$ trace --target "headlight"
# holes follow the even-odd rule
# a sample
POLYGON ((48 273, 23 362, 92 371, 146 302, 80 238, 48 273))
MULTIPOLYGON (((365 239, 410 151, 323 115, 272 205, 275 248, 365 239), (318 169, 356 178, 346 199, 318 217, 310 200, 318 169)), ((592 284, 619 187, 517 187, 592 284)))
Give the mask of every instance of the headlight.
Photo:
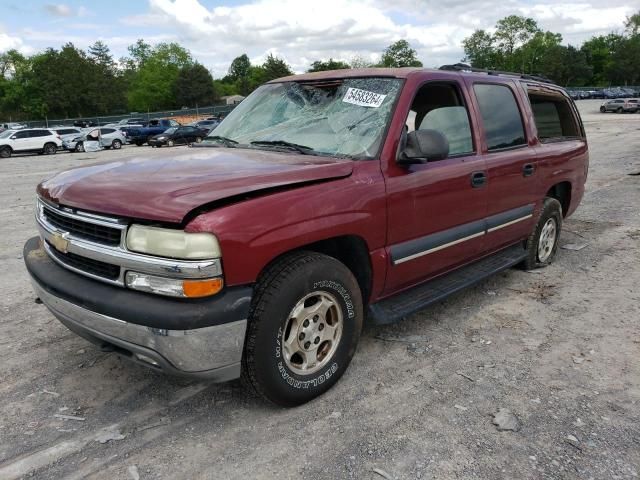
POLYGON ((128 230, 126 243, 129 250, 146 254, 172 258, 194 260, 220 258, 221 252, 217 238, 211 233, 187 233, 181 230, 176 230, 136 225, 132 225, 128 230))
POLYGON ((156 140, 161 140, 161 141, 166 139, 166 137, 164 136, 159 136, 161 137, 157 137, 156 140))

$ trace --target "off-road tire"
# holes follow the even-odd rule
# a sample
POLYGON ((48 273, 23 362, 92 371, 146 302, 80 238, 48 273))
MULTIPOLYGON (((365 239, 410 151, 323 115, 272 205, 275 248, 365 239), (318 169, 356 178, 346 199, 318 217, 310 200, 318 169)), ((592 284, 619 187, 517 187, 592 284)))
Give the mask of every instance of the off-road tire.
POLYGON ((526 242, 526 246, 527 256, 522 265, 525 269, 529 270, 545 267, 551 263, 556 255, 563 221, 562 208, 560 203, 556 198, 546 197, 538 220, 531 234, 526 242), (545 225, 549 219, 555 219, 555 239, 552 248, 548 257, 540 262, 538 248, 542 231, 545 225))
POLYGON ((6 146, 1 148, 0 149, 0 157, 3 158, 7 158, 11 157, 12 153, 12 149, 10 147, 6 146))
POLYGON ((260 277, 255 287, 249 316, 242 363, 242 379, 245 384, 263 398, 280 406, 291 407, 305 403, 320 395, 333 386, 346 370, 355 352, 359 339, 363 321, 362 294, 353 273, 343 264, 334 258, 314 252, 301 251, 286 255, 267 268, 260 277), (342 312, 342 332, 335 351, 326 364, 319 370, 309 375, 299 375, 288 367, 281 341, 283 332, 294 306, 308 294, 319 291, 329 293, 337 300, 336 305, 342 312))

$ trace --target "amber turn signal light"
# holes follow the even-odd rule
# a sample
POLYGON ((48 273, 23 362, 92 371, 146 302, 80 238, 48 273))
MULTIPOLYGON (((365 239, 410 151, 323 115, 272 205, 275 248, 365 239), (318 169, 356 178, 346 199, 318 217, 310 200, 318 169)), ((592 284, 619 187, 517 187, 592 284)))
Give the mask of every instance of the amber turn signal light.
POLYGON ((200 280, 183 280, 183 292, 185 297, 193 298, 209 296, 213 295, 221 291, 223 287, 223 282, 222 278, 212 278, 214 279, 200 280))

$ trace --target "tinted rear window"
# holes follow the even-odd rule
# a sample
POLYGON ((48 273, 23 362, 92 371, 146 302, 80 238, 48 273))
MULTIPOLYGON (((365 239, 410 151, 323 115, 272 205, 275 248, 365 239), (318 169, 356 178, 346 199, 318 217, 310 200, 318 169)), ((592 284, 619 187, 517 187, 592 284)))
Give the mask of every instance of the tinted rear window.
POLYGON ((551 95, 529 92, 529 97, 534 118, 538 132, 538 136, 541 142, 571 139, 581 137, 580 129, 568 100, 560 95, 551 95))
POLYGON ((514 147, 526 144, 523 122, 512 90, 508 86, 493 84, 474 84, 474 90, 479 106, 484 126, 488 151, 514 147))

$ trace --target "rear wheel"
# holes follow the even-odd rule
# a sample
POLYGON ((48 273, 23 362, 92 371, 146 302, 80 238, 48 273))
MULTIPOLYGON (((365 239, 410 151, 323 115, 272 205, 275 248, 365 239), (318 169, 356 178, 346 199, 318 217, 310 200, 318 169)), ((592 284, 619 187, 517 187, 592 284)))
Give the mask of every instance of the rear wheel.
POLYGON ((282 258, 267 269, 258 282, 251 308, 243 358, 243 379, 259 394, 266 399, 281 406, 294 406, 307 402, 328 390, 343 374, 355 352, 363 322, 363 308, 360 289, 354 276, 346 266, 332 257, 312 252, 296 252, 282 258))
POLYGON ((527 257, 524 262, 525 269, 543 268, 552 263, 557 251, 560 234, 562 226, 562 208, 560 202, 554 198, 547 197, 544 201, 541 213, 538 221, 532 233, 526 243, 527 257))
POLYGON ((150 142, 153 139, 153 135, 149 135, 146 140, 146 143, 150 145, 149 141, 150 142))
POLYGON ((616 112, 620 114, 623 113, 623 109, 622 107, 618 107, 616 111, 616 112))
POLYGON ((122 143, 120 140, 116 139, 115 138, 112 142, 111 147, 116 150, 121 148, 122 147, 122 143))
POLYGON ((196 137, 195 139, 195 143, 200 143, 202 142, 202 138, 200 137, 196 137))
POLYGON ((1 148, 0 149, 0 157, 3 158, 7 158, 11 157, 12 153, 12 151, 10 147, 6 146, 1 148))
POLYGON ((57 151, 57 146, 53 143, 48 143, 44 145, 43 152, 47 155, 51 155, 56 153, 57 151))
POLYGON ((136 146, 142 146, 143 144, 143 142, 139 141, 137 141, 135 142, 136 146))

